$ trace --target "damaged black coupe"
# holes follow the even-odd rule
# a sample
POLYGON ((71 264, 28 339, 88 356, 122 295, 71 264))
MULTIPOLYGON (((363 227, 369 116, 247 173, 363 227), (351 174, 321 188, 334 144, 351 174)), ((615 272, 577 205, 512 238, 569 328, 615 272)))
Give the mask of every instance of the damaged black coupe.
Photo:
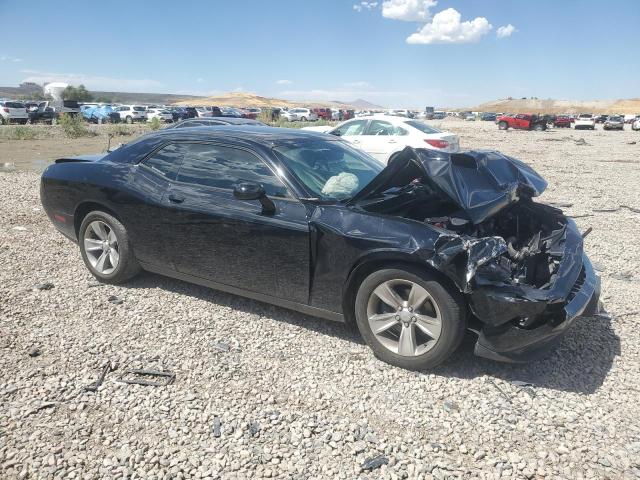
POLYGON ((59 159, 42 174, 41 200, 54 226, 79 245, 84 262, 95 277, 106 283, 124 282, 143 269, 289 308, 311 315, 354 323, 379 359, 409 369, 430 368, 444 361, 458 347, 466 329, 477 333, 476 354, 497 360, 524 361, 548 351, 579 316, 596 313, 601 284, 583 250, 583 239, 574 222, 558 209, 533 201, 548 184, 526 164, 497 152, 475 151, 453 154, 407 148, 386 167, 340 139, 317 133, 265 127, 231 126, 172 129, 146 135, 108 154, 59 159))

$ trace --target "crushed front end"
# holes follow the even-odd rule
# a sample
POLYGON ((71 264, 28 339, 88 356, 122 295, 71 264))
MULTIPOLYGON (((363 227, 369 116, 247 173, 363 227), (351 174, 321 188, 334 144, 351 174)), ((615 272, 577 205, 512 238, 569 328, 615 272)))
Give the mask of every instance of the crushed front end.
MULTIPOLYGON (((467 224, 457 233, 450 232, 454 225, 440 224, 444 231, 436 244, 435 255, 428 261, 450 276, 467 296, 469 306, 479 334, 475 349, 476 355, 497 360, 517 362, 535 359, 557 343, 574 320, 582 315, 597 313, 600 292, 600 281, 583 250, 583 238, 573 220, 564 216, 560 210, 528 200, 522 200, 478 225, 467 224)), ((460 229, 463 219, 453 219, 460 229)))

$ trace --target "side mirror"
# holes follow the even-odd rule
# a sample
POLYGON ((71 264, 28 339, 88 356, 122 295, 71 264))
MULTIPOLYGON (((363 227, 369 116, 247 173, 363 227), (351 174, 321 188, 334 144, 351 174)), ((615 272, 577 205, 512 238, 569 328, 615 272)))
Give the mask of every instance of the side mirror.
POLYGON ((275 205, 266 195, 264 188, 260 184, 249 182, 242 182, 235 185, 233 192, 235 198, 246 201, 255 200, 259 200, 262 206, 262 214, 271 214, 275 213, 275 205))
POLYGON ((332 135, 340 137, 341 135, 340 131, 338 130, 335 130, 328 132, 332 135))

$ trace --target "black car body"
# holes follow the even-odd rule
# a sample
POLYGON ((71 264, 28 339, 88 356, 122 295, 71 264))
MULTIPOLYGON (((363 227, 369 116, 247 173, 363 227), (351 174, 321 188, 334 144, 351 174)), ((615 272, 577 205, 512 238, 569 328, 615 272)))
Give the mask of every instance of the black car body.
POLYGON ((317 133, 267 127, 227 126, 203 128, 167 129, 143 137, 106 155, 62 158, 42 174, 41 199, 50 220, 64 235, 77 242, 85 214, 100 209, 119 219, 126 228, 141 268, 325 318, 351 322, 354 318, 354 301, 363 278, 385 264, 404 265, 413 272, 430 272, 464 301, 465 324, 479 334, 475 350, 478 355, 499 360, 518 361, 533 358, 558 341, 571 323, 582 314, 595 311, 599 295, 599 280, 583 250, 583 239, 574 222, 558 209, 532 201, 548 184, 524 163, 496 152, 476 151, 454 154, 408 148, 386 167, 370 167, 378 174, 354 195, 340 200, 324 200, 297 174, 283 149, 295 148, 313 168, 323 168, 335 158, 323 157, 317 152, 339 150, 367 157, 336 137, 317 133), (206 173, 188 177, 187 157, 159 153, 193 145, 249 153, 259 159, 264 185, 278 183, 284 190, 251 197, 255 185, 240 183, 216 189, 199 184, 206 173), (313 145, 326 145, 325 150, 312 150, 313 145))

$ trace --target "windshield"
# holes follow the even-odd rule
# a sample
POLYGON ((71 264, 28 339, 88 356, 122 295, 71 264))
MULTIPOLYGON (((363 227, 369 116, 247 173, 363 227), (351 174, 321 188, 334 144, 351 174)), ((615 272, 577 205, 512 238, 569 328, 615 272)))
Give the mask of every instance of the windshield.
POLYGON ((347 200, 355 195, 381 172, 384 167, 372 158, 340 141, 309 139, 301 140, 283 141, 273 149, 284 164, 300 181, 313 196, 325 200, 347 200))
POLYGON ((134 106, 132 109, 132 110, 140 112, 145 111, 145 107, 139 106, 134 106))
POLYGON ((612 116, 607 120, 612 121, 621 121, 622 119, 622 117, 618 116, 612 116))
POLYGON ((588 119, 592 118, 593 115, 589 114, 582 114, 578 117, 581 118, 588 119))
POLYGON ((423 122, 417 121, 406 121, 404 123, 417 129, 426 134, 430 134, 441 133, 441 131, 435 128, 430 126, 423 122))

